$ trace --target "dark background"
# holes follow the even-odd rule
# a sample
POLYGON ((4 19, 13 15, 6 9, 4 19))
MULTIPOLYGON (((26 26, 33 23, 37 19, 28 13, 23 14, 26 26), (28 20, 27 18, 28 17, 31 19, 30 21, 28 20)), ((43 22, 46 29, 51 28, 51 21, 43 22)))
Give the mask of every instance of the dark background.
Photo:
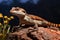
MULTIPOLYGON (((20 7, 24 8, 27 12, 27 13, 37 15, 51 22, 56 23, 60 23, 60 1, 58 0, 37 0, 39 1, 35 0, 31 1, 33 0, 7 0, 3 1, 5 0, 0 0, 0 13, 3 13, 4 15, 11 16, 10 12, 9 12, 12 7, 20 7)), ((10 22, 11 25, 18 25, 18 19, 15 15, 15 19, 11 21, 10 22)))

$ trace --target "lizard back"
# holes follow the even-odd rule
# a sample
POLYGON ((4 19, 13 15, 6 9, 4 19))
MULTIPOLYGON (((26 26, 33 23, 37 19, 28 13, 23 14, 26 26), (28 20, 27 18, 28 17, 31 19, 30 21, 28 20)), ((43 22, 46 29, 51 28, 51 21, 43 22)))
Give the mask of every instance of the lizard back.
POLYGON ((60 27, 60 24, 56 24, 48 21, 38 16, 33 15, 29 14, 27 15, 32 18, 34 20, 42 21, 46 24, 42 24, 44 25, 56 27, 60 27))

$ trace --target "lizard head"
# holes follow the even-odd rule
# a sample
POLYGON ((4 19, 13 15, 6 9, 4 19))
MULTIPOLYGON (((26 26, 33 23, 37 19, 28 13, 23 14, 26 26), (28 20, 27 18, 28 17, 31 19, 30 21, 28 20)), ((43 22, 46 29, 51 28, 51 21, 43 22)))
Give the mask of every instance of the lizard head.
POLYGON ((12 9, 10 11, 11 14, 18 16, 23 16, 27 13, 26 12, 23 8, 17 7, 12 7, 12 9))

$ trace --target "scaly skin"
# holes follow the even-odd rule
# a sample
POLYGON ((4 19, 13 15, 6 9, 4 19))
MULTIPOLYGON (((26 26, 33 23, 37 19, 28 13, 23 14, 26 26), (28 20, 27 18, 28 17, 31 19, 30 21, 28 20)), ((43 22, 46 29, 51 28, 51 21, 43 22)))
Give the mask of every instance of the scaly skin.
POLYGON ((49 26, 56 27, 60 27, 60 24, 57 24, 49 22, 46 20, 40 17, 34 15, 28 14, 27 13, 23 8, 15 7, 13 7, 10 11, 10 13, 18 17, 20 22, 19 21, 20 26, 22 24, 28 25, 32 25, 39 26, 37 25, 42 26, 49 26))

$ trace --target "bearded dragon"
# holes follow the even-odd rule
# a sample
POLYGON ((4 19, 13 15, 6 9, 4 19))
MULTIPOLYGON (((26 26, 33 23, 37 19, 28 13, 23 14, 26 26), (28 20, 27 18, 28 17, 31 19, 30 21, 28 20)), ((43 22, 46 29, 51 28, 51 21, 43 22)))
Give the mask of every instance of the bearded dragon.
POLYGON ((60 27, 60 24, 57 24, 49 22, 46 20, 38 16, 32 15, 27 13, 25 9, 18 7, 12 7, 12 10, 11 8, 10 13, 18 17, 19 19, 19 24, 22 25, 20 24, 31 25, 35 25, 36 29, 38 26, 49 26, 56 27, 60 27))

